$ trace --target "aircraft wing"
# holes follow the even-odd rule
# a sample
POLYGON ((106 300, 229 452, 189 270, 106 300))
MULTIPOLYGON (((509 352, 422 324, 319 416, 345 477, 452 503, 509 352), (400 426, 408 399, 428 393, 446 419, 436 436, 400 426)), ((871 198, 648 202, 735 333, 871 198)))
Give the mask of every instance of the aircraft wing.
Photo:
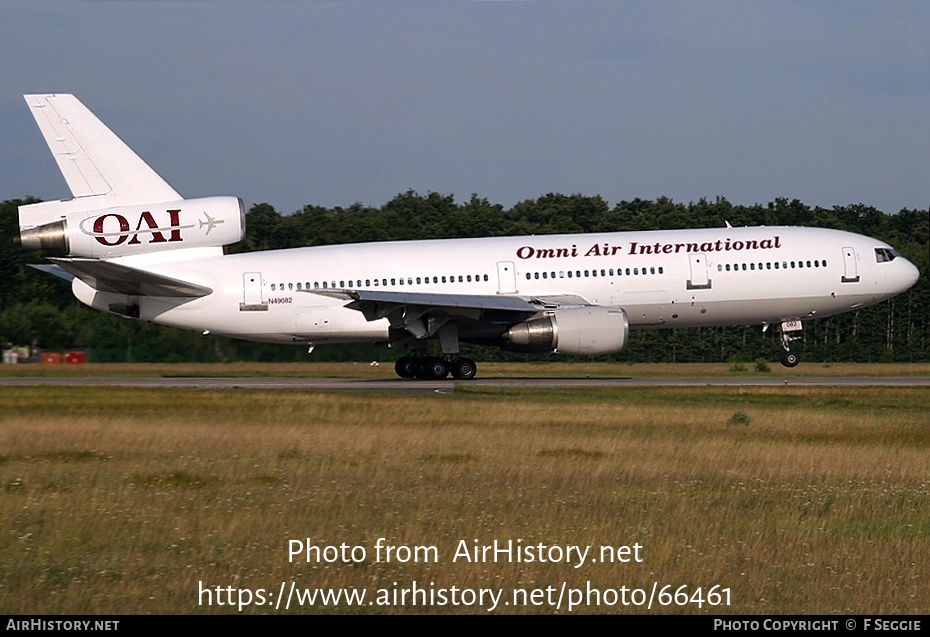
POLYGON ((98 291, 138 296, 171 297, 186 297, 193 298, 206 296, 212 293, 212 289, 153 273, 104 260, 84 258, 49 258, 54 264, 98 291))
POLYGON ((365 290, 307 290, 307 292, 329 297, 348 300, 346 307, 359 311, 370 321, 388 318, 392 327, 405 330, 418 339, 431 336, 450 320, 467 323, 478 323, 509 326, 523 321, 537 313, 540 307, 518 297, 487 295, 466 295, 365 290))

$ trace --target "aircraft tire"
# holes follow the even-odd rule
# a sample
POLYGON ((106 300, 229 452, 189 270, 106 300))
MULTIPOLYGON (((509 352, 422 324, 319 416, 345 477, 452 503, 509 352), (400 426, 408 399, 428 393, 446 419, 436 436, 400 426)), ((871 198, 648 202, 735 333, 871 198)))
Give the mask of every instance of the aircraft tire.
POLYGON ((415 372, 416 368, 416 358, 409 356, 403 356, 396 361, 395 366, 395 372, 399 377, 407 379, 415 378, 416 374, 415 372))
POLYGON ((433 380, 441 380, 446 378, 449 374, 449 366, 442 358, 428 358, 424 366, 424 377, 433 380))
POLYGON ((800 360, 799 355, 791 350, 783 350, 780 359, 781 364, 786 367, 791 368, 795 367, 799 364, 800 360))
POLYGON ((463 357, 461 357, 453 361, 451 370, 453 377, 457 380, 471 380, 476 376, 477 368, 475 361, 471 359, 463 357))

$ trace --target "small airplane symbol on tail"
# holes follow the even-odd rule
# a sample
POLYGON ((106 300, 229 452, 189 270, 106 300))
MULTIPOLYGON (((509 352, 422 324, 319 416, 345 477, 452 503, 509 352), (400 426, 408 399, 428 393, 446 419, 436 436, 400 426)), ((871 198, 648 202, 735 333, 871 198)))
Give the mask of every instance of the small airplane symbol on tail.
POLYGON ((208 213, 204 212, 203 213, 206 218, 206 220, 199 221, 199 228, 201 229, 206 226, 207 228, 206 235, 209 235, 213 228, 217 225, 225 223, 225 221, 221 220, 217 221, 214 217, 211 217, 208 213))

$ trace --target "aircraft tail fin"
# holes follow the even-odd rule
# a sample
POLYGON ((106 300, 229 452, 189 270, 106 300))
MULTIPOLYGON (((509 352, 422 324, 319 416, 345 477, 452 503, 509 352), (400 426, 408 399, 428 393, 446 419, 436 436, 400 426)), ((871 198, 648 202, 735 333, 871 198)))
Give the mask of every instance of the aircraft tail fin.
POLYGON ((24 97, 75 199, 89 197, 100 198, 90 206, 97 209, 136 204, 182 200, 177 192, 72 94, 31 94, 24 97))

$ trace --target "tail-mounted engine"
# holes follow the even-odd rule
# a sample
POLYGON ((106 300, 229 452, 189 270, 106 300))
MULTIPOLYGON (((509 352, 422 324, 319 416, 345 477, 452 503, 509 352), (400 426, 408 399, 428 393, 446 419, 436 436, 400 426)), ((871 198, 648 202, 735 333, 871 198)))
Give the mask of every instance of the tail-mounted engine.
POLYGON ((625 347, 629 331, 629 322, 625 310, 616 307, 584 306, 554 310, 511 327, 504 336, 513 344, 512 349, 527 351, 556 351, 563 354, 592 356, 618 352, 625 347))
POLYGON ((20 207, 20 243, 24 248, 56 252, 78 257, 107 258, 180 249, 225 246, 241 240, 245 232, 245 210, 241 199, 227 196, 180 200, 166 203, 124 206, 95 210, 69 210, 77 200, 45 202, 20 207))

